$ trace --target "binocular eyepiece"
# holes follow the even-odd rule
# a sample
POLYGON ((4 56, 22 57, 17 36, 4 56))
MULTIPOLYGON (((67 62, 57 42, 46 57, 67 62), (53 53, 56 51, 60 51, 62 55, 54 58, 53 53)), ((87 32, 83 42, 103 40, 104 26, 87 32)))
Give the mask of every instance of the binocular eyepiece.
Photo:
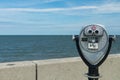
POLYGON ((93 30, 88 30, 88 34, 94 35, 95 33, 95 35, 99 34, 99 31, 98 30, 92 31, 93 30))
POLYGON ((94 26, 96 25, 89 25, 89 27, 87 26, 85 27, 84 34, 87 36, 103 36, 104 29, 101 29, 103 28, 98 25, 94 26))

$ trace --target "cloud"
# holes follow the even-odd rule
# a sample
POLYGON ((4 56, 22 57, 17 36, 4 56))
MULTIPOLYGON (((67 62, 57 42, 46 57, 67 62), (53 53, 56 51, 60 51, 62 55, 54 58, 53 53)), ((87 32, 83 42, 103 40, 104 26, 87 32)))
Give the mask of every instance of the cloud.
POLYGON ((63 0, 43 0, 42 2, 44 3, 48 3, 61 1, 63 0))
POLYGON ((97 12, 98 13, 120 13, 120 3, 110 3, 109 4, 101 5, 99 8, 98 6, 96 10, 97 12))
POLYGON ((0 11, 16 11, 29 12, 51 12, 64 11, 70 11, 77 10, 90 9, 94 9, 98 7, 94 6, 78 6, 78 7, 64 8, 47 8, 43 9, 33 8, 0 8, 0 11))
MULTIPOLYGON (((64 14, 68 15, 66 14, 70 15, 68 14, 76 15, 78 13, 88 14, 89 13, 95 14, 98 13, 96 14, 100 13, 98 14, 105 13, 120 13, 120 3, 111 3, 109 4, 105 4, 97 6, 77 6, 73 7, 61 8, 0 8, 0 12, 3 11, 1 12, 5 11, 9 11, 12 12, 10 11, 15 12, 39 12, 42 13, 40 12, 46 13, 44 12, 48 13, 50 12, 53 13, 59 13, 64 14)), ((47 1, 57 1, 55 0, 44 0, 47 1)))

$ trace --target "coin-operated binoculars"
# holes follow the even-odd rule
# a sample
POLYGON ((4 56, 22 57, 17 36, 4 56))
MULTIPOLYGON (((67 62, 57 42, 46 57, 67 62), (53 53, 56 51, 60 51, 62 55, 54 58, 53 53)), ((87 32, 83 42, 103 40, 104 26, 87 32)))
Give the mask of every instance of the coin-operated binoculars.
POLYGON ((100 25, 89 25, 85 27, 81 30, 81 31, 79 35, 78 37, 78 35, 74 36, 74 40, 76 41, 77 50, 78 50, 80 56, 85 63, 88 67, 88 73, 84 74, 88 77, 89 80, 98 80, 99 77, 100 79, 99 71, 98 69, 100 65, 104 62, 108 55, 111 48, 113 38, 109 36, 108 35, 105 29, 100 25))

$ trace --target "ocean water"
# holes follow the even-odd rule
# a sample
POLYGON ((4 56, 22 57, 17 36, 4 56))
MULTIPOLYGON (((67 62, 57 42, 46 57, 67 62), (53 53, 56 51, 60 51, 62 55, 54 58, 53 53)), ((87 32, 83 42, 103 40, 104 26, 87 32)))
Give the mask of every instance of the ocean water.
MULTIPOLYGON (((14 61, 35 60, 39 60, 48 59, 59 58, 74 57, 79 56, 77 51, 76 48, 75 43, 76 42, 72 41, 72 36, 65 35, 59 36, 61 35, 54 36, 56 35, 50 36, 49 34, 49 36, 33 35, 30 36, 26 35, 22 36, 24 35, 19 36, 18 35, 14 36, 16 35, 12 36, 0 36, 0 62, 9 62, 14 61)), ((115 42, 113 42, 112 48, 110 52, 110 54, 119 54, 120 52, 120 36, 117 36, 117 38, 115 42)))

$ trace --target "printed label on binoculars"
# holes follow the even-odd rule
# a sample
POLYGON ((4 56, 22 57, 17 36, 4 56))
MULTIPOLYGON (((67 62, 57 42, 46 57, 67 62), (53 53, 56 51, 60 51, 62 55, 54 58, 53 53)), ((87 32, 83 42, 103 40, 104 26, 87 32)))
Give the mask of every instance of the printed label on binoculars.
POLYGON ((90 49, 94 50, 98 49, 98 43, 88 43, 88 49, 90 49))

